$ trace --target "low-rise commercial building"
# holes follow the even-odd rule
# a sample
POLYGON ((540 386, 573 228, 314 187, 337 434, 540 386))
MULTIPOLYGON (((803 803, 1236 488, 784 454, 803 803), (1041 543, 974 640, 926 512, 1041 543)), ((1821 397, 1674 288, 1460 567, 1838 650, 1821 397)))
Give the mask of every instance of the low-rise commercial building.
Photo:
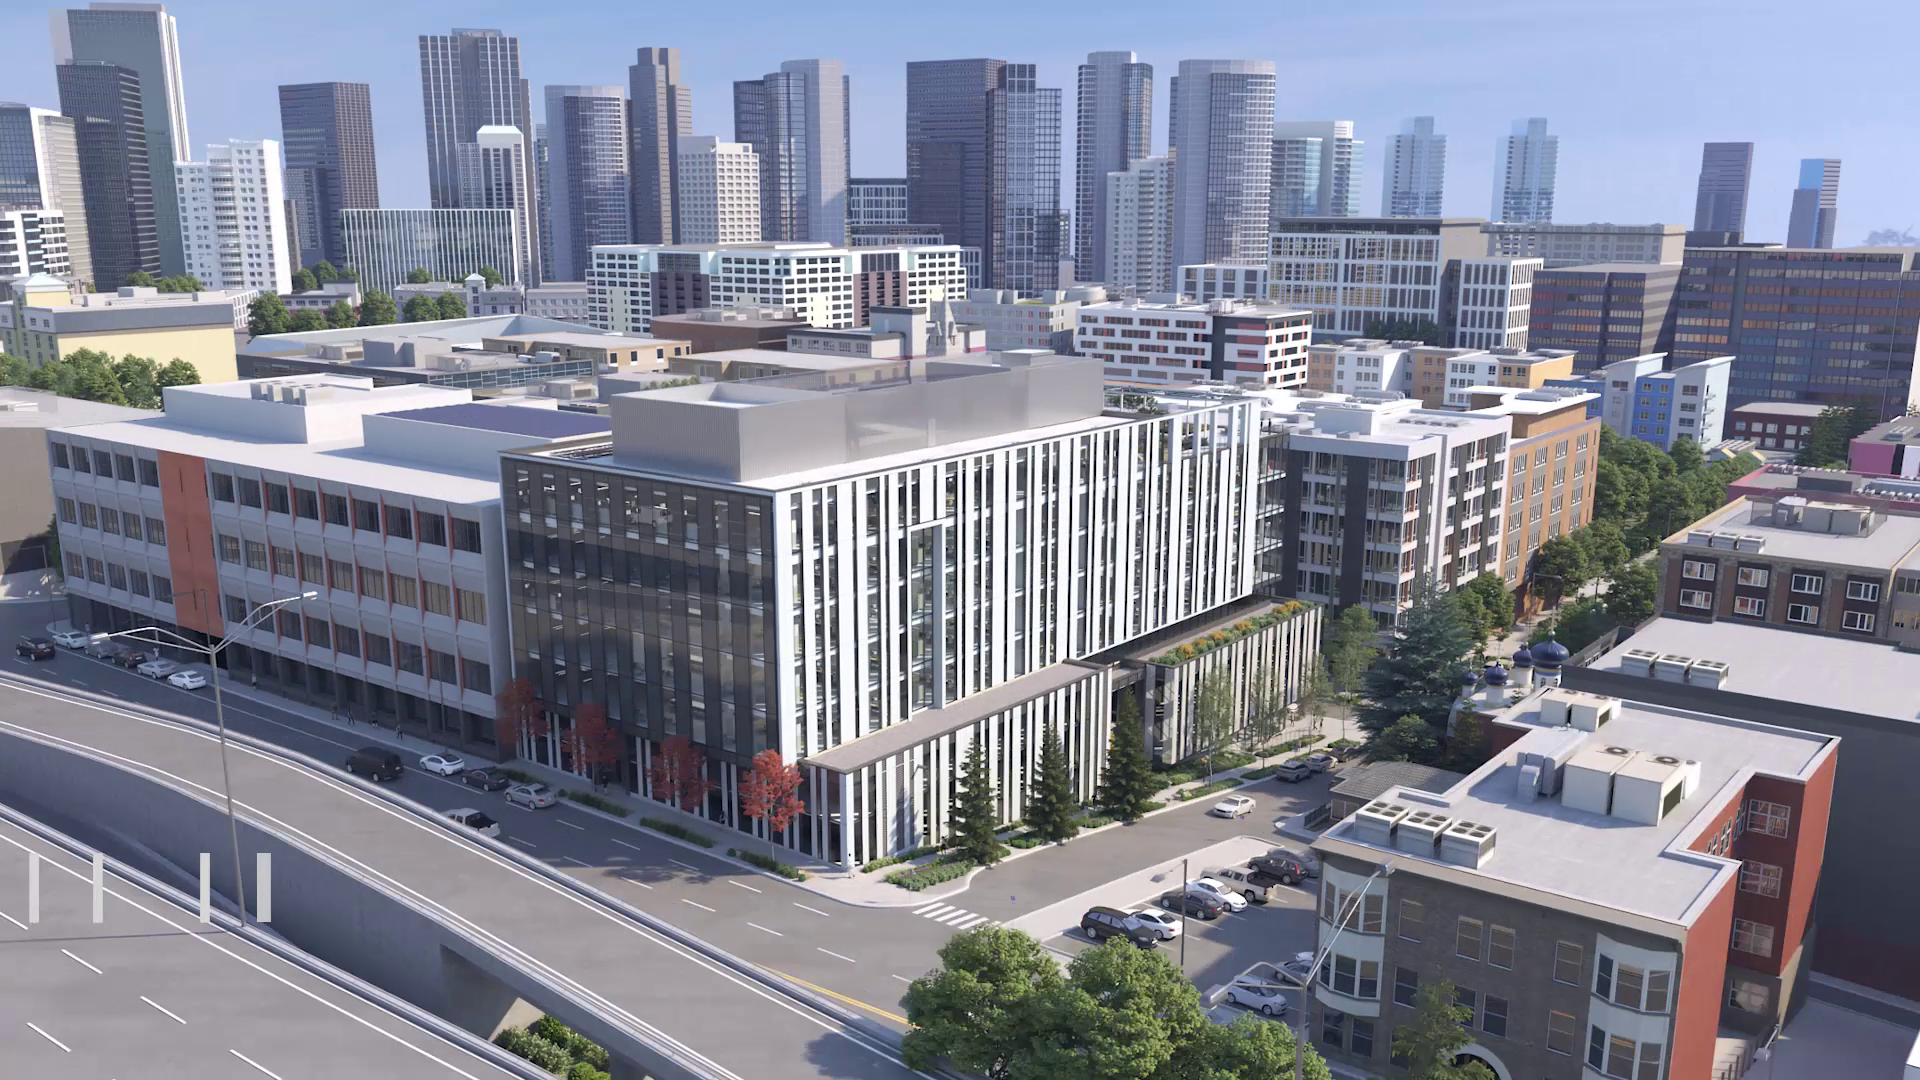
POLYGON ((320 283, 317 289, 281 294, 281 300, 289 311, 314 310, 323 312, 342 300, 357 309, 362 302, 363 296, 359 283, 351 281, 320 283))
POLYGON ((1576 352, 1575 371, 1582 376, 1616 361, 1672 349, 1675 311, 1674 298, 1681 274, 1679 265, 1613 262, 1542 269, 1535 278, 1529 322, 1530 342, 1533 346, 1572 349, 1576 352))
POLYGON ((1313 330, 1312 315, 1306 311, 1232 301, 1190 302, 1181 297, 1164 295, 1084 305, 1079 312, 1074 351, 1100 360, 1107 379, 1159 387, 1213 381, 1253 387, 1304 388, 1307 372, 1307 350, 1313 330))
POLYGON ((162 365, 178 358, 194 365, 204 383, 228 382, 236 377, 235 338, 236 294, 213 292, 162 294, 151 288, 123 287, 115 293, 72 294, 67 281, 46 275, 31 275, 11 282, 11 299, 0 304, 0 350, 38 366, 61 359, 80 349, 97 350, 115 358, 130 354, 151 358, 162 365))
POLYGON ((604 370, 660 371, 674 355, 691 351, 687 341, 611 334, 574 324, 522 316, 491 316, 272 335, 251 339, 238 354, 239 377, 250 379, 309 374, 328 374, 367 377, 377 386, 418 383, 483 391, 545 383, 554 379, 591 378, 604 370))
POLYGON ((788 332, 786 352, 794 354, 834 355, 884 361, 956 356, 988 351, 985 328, 960 319, 962 306, 938 299, 924 307, 883 307, 871 309, 869 326, 850 329, 795 328, 788 332))
POLYGON ((1729 415, 1726 434, 1729 439, 1751 441, 1756 448, 1764 450, 1799 451, 1812 433, 1812 423, 1825 411, 1826 406, 1806 403, 1765 401, 1750 403, 1733 408, 1729 415))
POLYGON ((375 387, 370 379, 325 375, 167 389, 164 417, 54 429, 46 434, 72 625, 101 631, 156 625, 202 641, 233 637, 222 658, 231 676, 325 707, 340 707, 456 748, 488 751, 495 745, 494 700, 510 667, 497 455, 504 450, 607 430, 601 418, 523 404, 478 404, 463 390, 426 386, 375 387), (249 617, 259 604, 314 593, 253 624, 249 617))
POLYGON ((1307 352, 1308 366, 1304 389, 1347 395, 1366 392, 1395 392, 1408 397, 1417 397, 1414 375, 1419 361, 1412 343, 1353 337, 1342 342, 1309 345, 1307 352))
POLYGON ((1692 440, 1705 451, 1723 441, 1730 371, 1735 359, 1730 356, 1715 357, 1666 370, 1667 356, 1651 354, 1612 363, 1598 373, 1604 384, 1603 416, 1608 427, 1623 437, 1649 442, 1667 451, 1680 439, 1692 440))
POLYGON ((1680 264, 1685 249, 1686 227, 1680 224, 1616 225, 1608 223, 1576 224, 1553 224, 1542 222, 1486 222, 1480 227, 1485 236, 1485 255, 1541 258, 1547 268, 1610 262, 1680 264))
POLYGON ((656 316, 653 321, 654 332, 663 336, 690 341, 692 353, 701 353, 742 349, 784 349, 789 331, 811 325, 791 308, 748 304, 706 308, 670 315, 656 316))
POLYGON ((58 396, 52 393, 19 387, 0 387, 0 457, 14 466, 0 471, 0 573, 11 574, 53 570, 52 537, 48 526, 57 513, 48 472, 33 465, 45 454, 47 429, 113 421, 141 420, 160 415, 151 411, 58 396))
POLYGON ((1475 388, 1496 387, 1527 390, 1544 388, 1550 379, 1570 377, 1573 369, 1573 354, 1568 350, 1546 349, 1494 348, 1486 351, 1462 352, 1447 359, 1446 384, 1441 403, 1449 407, 1472 408, 1470 398, 1475 388))
POLYGON ((960 319, 984 328, 986 348, 991 350, 1040 349, 1062 354, 1072 353, 1079 309, 1086 304, 1105 302, 1108 298, 1105 288, 1096 284, 1043 292, 1024 298, 1013 290, 972 289, 957 306, 960 319))

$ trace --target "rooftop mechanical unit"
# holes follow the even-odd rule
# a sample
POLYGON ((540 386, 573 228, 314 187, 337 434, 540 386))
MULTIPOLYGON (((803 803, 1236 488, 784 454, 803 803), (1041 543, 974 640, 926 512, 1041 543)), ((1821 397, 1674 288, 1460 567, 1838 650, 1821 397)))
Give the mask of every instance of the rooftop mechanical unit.
POLYGON ((1411 812, 1400 820, 1396 833, 1394 844, 1396 850, 1427 858, 1433 858, 1439 837, 1453 821, 1451 816, 1435 811, 1422 809, 1411 812))

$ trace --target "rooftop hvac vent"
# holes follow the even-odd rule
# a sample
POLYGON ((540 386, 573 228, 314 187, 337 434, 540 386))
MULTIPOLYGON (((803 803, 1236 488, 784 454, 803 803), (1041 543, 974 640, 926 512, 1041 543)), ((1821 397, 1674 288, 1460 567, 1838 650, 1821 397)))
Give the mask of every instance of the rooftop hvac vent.
POLYGON ((1742 534, 1737 536, 1735 546, 1737 550, 1742 552, 1757 553, 1764 552, 1766 545, 1765 537, 1749 534, 1742 534))
POLYGON ((1682 764, 1682 759, 1669 755, 1656 755, 1651 759, 1658 764, 1673 766, 1682 764))
POLYGON ((1678 682, 1685 682, 1687 673, 1694 662, 1691 658, 1674 654, 1663 654, 1656 659, 1653 671, 1655 677, 1661 681, 1678 682))
POLYGON ((1439 845, 1439 855, 1442 862, 1474 868, 1479 868, 1495 846, 1496 832, 1492 826, 1463 820, 1454 822, 1442 832, 1439 845))
POLYGON ((1635 753, 1632 749, 1618 746, 1606 746, 1599 749, 1601 753, 1622 757, 1629 757, 1635 753))
POLYGON ((1622 663, 1623 670, 1631 674, 1651 677, 1658 654, 1650 650, 1642 649, 1629 649, 1624 655, 1622 663))
POLYGON ((1384 847, 1392 846, 1395 826, 1411 812, 1407 806, 1383 800, 1375 800, 1354 813, 1354 836, 1359 841, 1384 847))
POLYGON ((1711 660, 1700 660, 1694 662, 1688 672, 1687 680, 1690 684, 1704 686, 1708 688, 1717 689, 1722 687, 1730 674, 1730 667, 1727 663, 1711 660))
POLYGON ((1452 822, 1451 816, 1430 810, 1417 810, 1402 818, 1396 831, 1394 846, 1399 851, 1431 858, 1435 852, 1435 846, 1440 836, 1452 822))

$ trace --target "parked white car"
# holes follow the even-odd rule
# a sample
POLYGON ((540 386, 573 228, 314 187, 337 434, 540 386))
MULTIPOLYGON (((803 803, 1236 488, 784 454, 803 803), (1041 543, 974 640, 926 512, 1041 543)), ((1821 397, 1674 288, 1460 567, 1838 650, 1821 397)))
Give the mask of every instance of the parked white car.
POLYGON ((156 658, 137 665, 136 671, 140 674, 157 680, 167 678, 180 669, 180 665, 175 661, 163 658, 156 658))
POLYGON ((1236 980, 1228 989, 1225 996, 1226 1003, 1242 1006, 1259 1012, 1270 1017, 1284 1016, 1288 1010, 1288 1003, 1284 997, 1287 992, 1284 988, 1244 978, 1236 980))
POLYGON ((508 789, 506 795, 507 800, 511 803, 533 809, 551 807, 557 803, 557 793, 550 787, 542 783, 519 784, 508 789))
POLYGON ((1210 878, 1202 878, 1187 881, 1184 886, 1187 891, 1213 896, 1225 904, 1230 911, 1238 912, 1243 910, 1250 904, 1246 897, 1217 880, 1210 878))
POLYGON ((1212 807, 1210 813, 1216 816, 1233 819, 1237 819, 1249 815, 1255 808, 1255 802, 1251 797, 1243 795, 1233 795, 1222 799, 1212 807))
POLYGON ((460 808, 442 812, 448 819, 489 837, 499 838, 501 832, 499 824, 481 811, 471 808, 460 808))
POLYGON ((167 680, 172 686, 183 689, 192 690, 203 688, 209 684, 207 678, 198 671, 190 669, 184 669, 175 672, 169 676, 167 680))
POLYGON ((1180 936, 1182 932, 1182 919, 1177 913, 1152 909, 1141 909, 1128 914, 1159 934, 1161 940, 1171 940, 1180 936))
POLYGON ((453 776, 462 772, 468 767, 463 758, 449 752, 443 752, 424 756, 419 759, 418 765, 424 771, 442 776, 453 776))
POLYGON ((62 647, 75 650, 84 648, 91 639, 91 635, 85 632, 73 630, 57 631, 51 635, 54 642, 62 647))

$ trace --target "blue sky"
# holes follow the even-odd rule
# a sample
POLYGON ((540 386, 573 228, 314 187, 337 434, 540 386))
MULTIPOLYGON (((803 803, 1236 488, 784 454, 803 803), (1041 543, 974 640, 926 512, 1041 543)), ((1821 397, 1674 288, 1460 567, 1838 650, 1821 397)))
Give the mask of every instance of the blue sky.
MULTIPOLYGON (((383 203, 390 206, 426 205, 416 36, 461 26, 494 27, 519 36, 536 112, 547 83, 624 83, 635 46, 678 46, 693 95, 696 132, 731 136, 730 82, 773 70, 783 58, 839 57, 853 78, 853 167, 857 175, 898 175, 902 168, 904 62, 981 55, 1039 64, 1042 84, 1064 88, 1070 148, 1074 69, 1088 51, 1131 48, 1156 68, 1154 143, 1165 143, 1167 81, 1182 58, 1249 57, 1277 62, 1280 119, 1352 119, 1367 145, 1364 209, 1376 211, 1387 140, 1405 116, 1432 114, 1448 138, 1447 213, 1486 216, 1495 141, 1518 116, 1545 115, 1561 140, 1557 221, 1690 222, 1702 141, 1737 140, 1757 143, 1749 238, 1782 240, 1799 158, 1836 155, 1844 160, 1837 241, 1856 245, 1871 228, 1920 226, 1920 85, 1910 77, 1910 42, 1920 37, 1920 4, 1890 0, 1614 0, 1576 5, 1562 0, 1351 0, 1347 3, 1222 5, 1115 0, 1103 5, 976 0, 944 10, 892 2, 636 4, 589 0, 545 4, 475 0, 455 6, 400 0, 330 0, 323 4, 262 4, 254 0, 180 0, 167 6, 179 19, 191 135, 196 145, 233 138, 278 138, 277 84, 338 79, 371 83, 383 203)), ((0 3, 0 99, 57 107, 44 6, 0 3)))

